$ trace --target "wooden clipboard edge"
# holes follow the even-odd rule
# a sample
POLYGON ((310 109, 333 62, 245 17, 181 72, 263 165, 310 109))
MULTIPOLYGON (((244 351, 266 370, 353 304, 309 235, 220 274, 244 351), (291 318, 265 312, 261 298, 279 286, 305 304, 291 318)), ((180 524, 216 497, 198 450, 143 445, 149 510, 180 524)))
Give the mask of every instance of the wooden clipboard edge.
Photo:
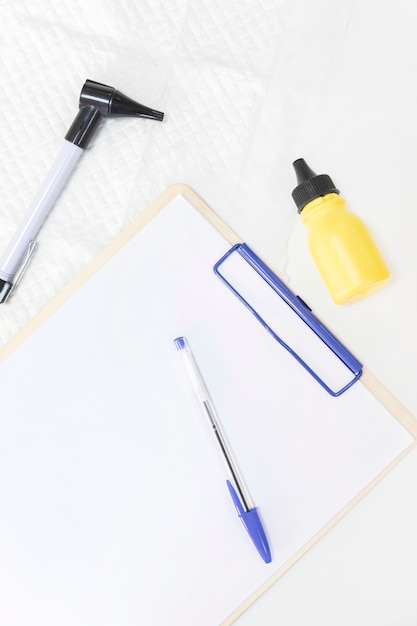
POLYGON ((357 384, 361 382, 388 410, 413 437, 414 441, 404 450, 342 509, 297 552, 255 591, 220 624, 220 626, 230 626, 283 575, 338 522, 387 474, 417 445, 417 420, 384 386, 369 370, 364 367, 362 375, 357 384))
MULTIPOLYGON (((231 245, 242 243, 242 239, 229 227, 220 218, 192 188, 185 184, 177 183, 169 187, 139 214, 137 218, 130 224, 84 268, 44 307, 0 350, 0 362, 5 358, 37 328, 43 323, 106 263, 177 196, 182 195, 202 214, 231 245)), ((406 449, 317 533, 295 554, 255 591, 220 624, 220 626, 230 626, 315 544, 359 501, 416 445, 417 435, 417 421, 407 410, 369 371, 364 368, 361 381, 403 426, 414 438, 414 442, 406 449)))
POLYGON ((231 245, 242 242, 235 232, 226 225, 192 188, 185 184, 178 183, 170 186, 138 215, 118 236, 89 262, 67 285, 8 341, 0 350, 0 362, 4 359, 24 341, 87 281, 175 198, 180 195, 186 198, 216 229, 231 245))
POLYGON ((231 614, 219 626, 230 626, 254 603, 287 571, 330 530, 369 492, 417 445, 417 420, 384 386, 369 370, 363 367, 363 373, 358 383, 364 384, 369 390, 387 409, 408 432, 415 440, 406 448, 360 492, 348 503, 296 553, 256 590, 231 614))
POLYGON ((416 445, 416 440, 411 444, 380 473, 359 493, 349 502, 319 531, 297 552, 285 563, 238 607, 218 626, 232 626, 238 618, 266 592, 305 554, 328 532, 368 493, 379 483, 381 479, 407 455, 416 445))
POLYGON ((360 379, 362 382, 369 390, 387 409, 403 426, 417 441, 417 420, 408 410, 403 404, 398 401, 396 397, 391 394, 388 390, 368 369, 364 367, 362 375, 360 379))

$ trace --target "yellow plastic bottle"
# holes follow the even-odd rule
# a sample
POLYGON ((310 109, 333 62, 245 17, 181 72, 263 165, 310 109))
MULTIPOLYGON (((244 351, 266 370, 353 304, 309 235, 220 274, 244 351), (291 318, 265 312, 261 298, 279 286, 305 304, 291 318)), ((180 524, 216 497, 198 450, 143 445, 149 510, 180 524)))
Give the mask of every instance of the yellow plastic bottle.
POLYGON ((335 303, 341 304, 355 301, 382 287, 390 278, 390 272, 367 228, 361 219, 347 208, 345 200, 341 197, 332 180, 327 174, 316 175, 303 159, 297 159, 293 164, 297 177, 298 186, 291 192, 302 219, 308 230, 308 244, 310 252, 335 303))

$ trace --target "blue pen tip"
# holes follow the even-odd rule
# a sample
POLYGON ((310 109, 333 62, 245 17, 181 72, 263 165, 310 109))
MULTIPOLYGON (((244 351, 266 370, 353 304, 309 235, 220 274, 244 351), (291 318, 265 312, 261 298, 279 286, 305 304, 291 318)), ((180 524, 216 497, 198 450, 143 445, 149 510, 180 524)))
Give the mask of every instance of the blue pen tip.
POLYGON ((181 350, 185 349, 186 345, 186 342, 185 337, 179 337, 175 339, 174 338, 174 343, 177 349, 177 350, 181 350))

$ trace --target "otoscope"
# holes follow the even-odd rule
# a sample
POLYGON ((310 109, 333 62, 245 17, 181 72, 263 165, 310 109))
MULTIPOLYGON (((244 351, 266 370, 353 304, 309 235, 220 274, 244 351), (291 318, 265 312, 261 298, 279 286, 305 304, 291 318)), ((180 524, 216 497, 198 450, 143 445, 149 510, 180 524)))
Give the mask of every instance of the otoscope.
POLYGON ((81 155, 90 142, 103 118, 124 116, 139 117, 162 121, 165 113, 147 107, 129 98, 114 88, 88 79, 80 92, 78 113, 65 136, 64 145, 43 182, 0 260, 0 304, 7 300, 21 279, 37 246, 36 237, 43 223, 81 155))

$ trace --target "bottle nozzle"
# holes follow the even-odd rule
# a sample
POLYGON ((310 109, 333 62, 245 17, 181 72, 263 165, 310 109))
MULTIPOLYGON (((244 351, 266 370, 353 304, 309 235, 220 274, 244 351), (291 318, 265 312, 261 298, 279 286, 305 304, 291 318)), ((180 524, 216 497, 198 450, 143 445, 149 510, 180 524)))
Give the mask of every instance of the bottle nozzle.
POLYGON ((303 158, 298 158, 300 159, 295 160, 293 164, 297 179, 297 183, 300 184, 307 180, 316 176, 316 174, 309 166, 303 158))
POLYGON ((297 206, 299 212, 301 212, 305 205, 309 202, 318 197, 323 196, 329 193, 335 193, 339 194, 339 190, 335 186, 331 178, 326 174, 317 175, 309 166, 302 157, 293 162, 293 166, 296 174, 298 186, 292 191, 292 196, 297 206))

